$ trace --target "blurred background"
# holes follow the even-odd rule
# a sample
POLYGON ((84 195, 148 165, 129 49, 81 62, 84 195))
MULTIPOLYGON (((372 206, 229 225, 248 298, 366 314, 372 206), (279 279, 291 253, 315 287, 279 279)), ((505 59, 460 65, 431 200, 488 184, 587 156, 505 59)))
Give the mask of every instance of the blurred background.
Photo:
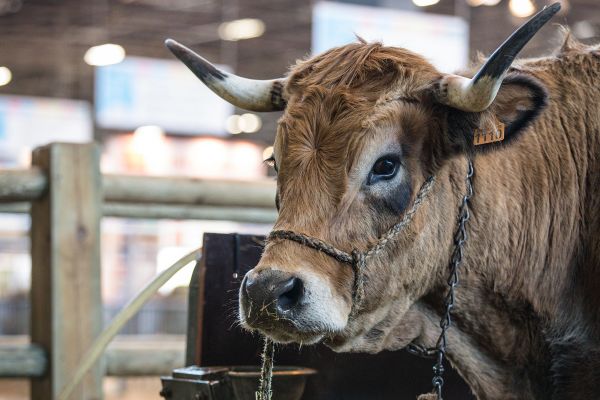
MULTIPOLYGON (((487 56, 525 19, 553 0, 367 0, 315 2, 291 0, 0 0, 0 168, 27 168, 30 164, 32 148, 54 141, 71 142, 98 141, 102 147, 101 169, 105 173, 255 180, 274 179, 262 160, 270 155, 278 113, 258 114, 236 109, 211 93, 162 46, 166 37, 174 38, 227 70, 250 78, 267 79, 282 76, 293 61, 354 40, 355 35, 410 49, 423 54, 442 71, 449 72, 465 67, 478 51, 487 56)), ((105 218, 102 223, 102 292, 106 322, 161 269, 167 267, 172 260, 201 244, 203 232, 266 233, 271 226, 227 221, 188 221, 105 218)), ((27 340, 29 315, 30 256, 28 231, 30 223, 27 213, 0 213, 0 343, 27 340)), ((187 268, 158 294, 125 328, 121 340, 143 340, 182 351, 186 319, 186 288, 191 271, 187 268)), ((581 42, 600 41, 600 2, 596 0, 561 0, 563 8, 555 23, 543 28, 521 55, 538 56, 554 51, 560 45, 560 24, 567 26, 581 42)), ((106 378, 105 392, 108 399, 158 398, 160 383, 157 378, 123 379, 106 378)), ((0 380, 0 399, 29 399, 27 380, 0 380)))

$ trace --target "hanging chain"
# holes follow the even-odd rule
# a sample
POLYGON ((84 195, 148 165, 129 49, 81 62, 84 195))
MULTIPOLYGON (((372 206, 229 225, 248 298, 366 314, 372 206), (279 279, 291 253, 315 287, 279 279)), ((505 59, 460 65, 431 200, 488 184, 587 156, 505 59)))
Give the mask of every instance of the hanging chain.
POLYGON ((473 194, 473 190, 472 179, 474 170, 472 162, 469 158, 468 165, 468 170, 466 178, 466 193, 463 197, 459 211, 458 226, 454 236, 454 248, 451 260, 449 265, 450 275, 447 282, 449 289, 444 302, 445 308, 445 312, 440 321, 441 332, 434 349, 425 349, 426 355, 436 354, 436 362, 433 368, 433 377, 432 382, 434 391, 437 395, 437 400, 442 400, 442 390, 444 383, 443 375, 444 371, 443 361, 446 353, 447 339, 447 330, 451 327, 452 321, 451 313, 455 302, 455 289, 459 281, 459 267, 462 261, 464 253, 464 246, 467 239, 466 224, 470 217, 469 206, 469 202, 473 194))

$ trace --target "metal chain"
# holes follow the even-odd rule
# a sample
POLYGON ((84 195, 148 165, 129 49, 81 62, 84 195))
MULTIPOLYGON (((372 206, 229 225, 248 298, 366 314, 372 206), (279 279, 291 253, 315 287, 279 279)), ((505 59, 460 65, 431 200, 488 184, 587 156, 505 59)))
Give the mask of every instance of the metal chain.
MULTIPOLYGON (((464 246, 467 239, 466 224, 470 217, 469 206, 469 202, 473 194, 472 178, 474 173, 473 162, 469 158, 468 165, 468 170, 466 178, 466 193, 463 197, 459 210, 458 226, 454 236, 454 248, 451 260, 449 265, 450 275, 447 282, 449 289, 444 302, 445 308, 445 312, 440 321, 441 332, 434 349, 425 349, 420 346, 412 345, 420 351, 424 351, 426 356, 436 355, 436 362, 433 367, 433 377, 432 382, 434 391, 437 395, 437 400, 442 400, 442 391, 444 383, 443 375, 444 371, 443 361, 446 353, 447 339, 447 330, 451 327, 452 321, 452 311, 455 301, 455 289, 459 282, 458 272, 464 253, 464 246)), ((412 352, 416 349, 408 349, 412 352)))

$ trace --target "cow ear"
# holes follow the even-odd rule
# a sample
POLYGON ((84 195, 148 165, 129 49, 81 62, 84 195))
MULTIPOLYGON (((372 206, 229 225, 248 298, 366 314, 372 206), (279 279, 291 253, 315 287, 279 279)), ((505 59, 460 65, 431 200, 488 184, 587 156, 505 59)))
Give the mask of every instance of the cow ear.
POLYGON ((479 113, 468 113, 456 110, 451 110, 448 115, 448 131, 452 152, 465 152, 469 153, 493 150, 510 144, 521 135, 532 122, 536 119, 547 104, 547 93, 545 88, 537 79, 517 73, 510 73, 504 80, 494 101, 486 111, 479 113))
POLYGON ((521 74, 511 74, 505 78, 497 95, 488 112, 492 118, 504 125, 505 135, 504 140, 499 144, 508 144, 520 135, 539 115, 546 106, 548 96, 545 88, 537 79, 521 74))

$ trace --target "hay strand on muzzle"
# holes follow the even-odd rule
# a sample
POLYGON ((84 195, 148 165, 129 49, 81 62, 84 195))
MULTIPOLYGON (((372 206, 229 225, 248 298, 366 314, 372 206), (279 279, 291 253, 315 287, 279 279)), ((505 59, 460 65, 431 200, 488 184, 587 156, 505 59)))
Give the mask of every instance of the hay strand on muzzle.
POLYGON ((262 364, 260 381, 259 385, 259 389, 255 394, 255 400, 272 400, 272 380, 274 361, 274 342, 265 336, 264 341, 264 346, 262 356, 262 364))

